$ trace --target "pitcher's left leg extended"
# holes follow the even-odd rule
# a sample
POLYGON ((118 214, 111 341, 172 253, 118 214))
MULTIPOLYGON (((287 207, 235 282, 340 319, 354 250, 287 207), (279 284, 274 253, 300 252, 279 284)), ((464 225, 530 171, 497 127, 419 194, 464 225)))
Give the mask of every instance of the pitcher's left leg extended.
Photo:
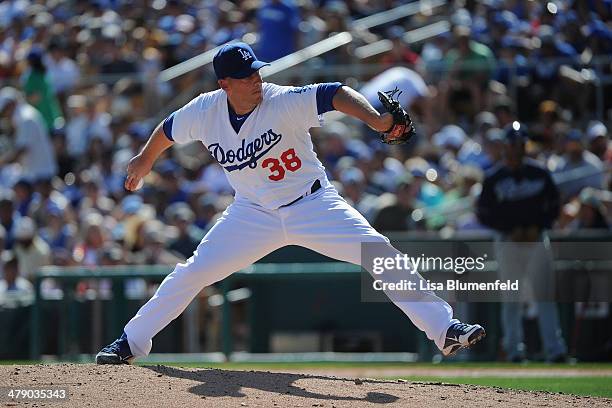
MULTIPOLYGON (((361 247, 362 242, 382 243, 380 257, 393 257, 402 253, 390 245, 388 239, 372 228, 364 217, 341 198, 333 188, 327 188, 281 211, 281 216, 284 220, 291 243, 309 248, 330 257, 355 264, 361 265, 361 247)), ((392 291, 384 291, 387 295, 410 319, 419 329, 426 333, 427 337, 435 342, 439 349, 444 349, 446 333, 450 326, 459 321, 452 318, 452 309, 450 305, 431 291, 417 289, 408 293, 399 293, 392 291)), ((399 280, 401 273, 401 278, 415 282, 418 288, 421 277, 418 273, 411 274, 404 271, 388 271, 381 275, 376 275, 376 279, 399 280)), ((372 265, 362 265, 367 270, 372 274, 372 265)))

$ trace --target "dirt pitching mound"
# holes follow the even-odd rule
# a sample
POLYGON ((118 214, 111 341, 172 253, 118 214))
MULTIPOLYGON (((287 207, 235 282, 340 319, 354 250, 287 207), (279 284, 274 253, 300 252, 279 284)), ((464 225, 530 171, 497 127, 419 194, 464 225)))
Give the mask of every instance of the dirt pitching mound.
POLYGON ((0 384, 3 394, 0 398, 1 406, 60 407, 193 407, 197 406, 226 407, 389 407, 425 406, 434 407, 449 407, 466 406, 475 407, 508 406, 568 407, 599 406, 612 407, 612 399, 583 397, 542 392, 526 392, 476 386, 462 386, 439 383, 427 383, 384 380, 345 378, 320 375, 210 369, 197 369, 160 366, 99 366, 88 364, 55 364, 47 365, 0 366, 0 384), (6 398, 7 389, 20 388, 42 389, 59 387, 67 389, 69 393, 69 400, 62 403, 48 400, 24 400, 17 402, 6 398))

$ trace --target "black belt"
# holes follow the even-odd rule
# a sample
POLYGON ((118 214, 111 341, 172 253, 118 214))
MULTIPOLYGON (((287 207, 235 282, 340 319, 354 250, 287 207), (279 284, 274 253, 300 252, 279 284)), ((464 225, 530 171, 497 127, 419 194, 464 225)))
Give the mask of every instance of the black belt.
POLYGON ((281 208, 289 206, 294 204, 306 196, 314 193, 322 187, 320 181, 321 180, 316 180, 312 185, 309 193, 301 196, 289 203, 281 206, 278 208, 281 208))

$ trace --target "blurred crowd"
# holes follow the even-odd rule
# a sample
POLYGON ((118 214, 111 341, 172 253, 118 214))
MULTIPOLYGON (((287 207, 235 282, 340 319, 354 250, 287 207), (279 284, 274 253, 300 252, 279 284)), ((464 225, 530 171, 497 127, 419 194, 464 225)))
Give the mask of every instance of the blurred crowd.
MULTIPOLYGON (((199 93, 216 87, 210 73, 194 72, 167 83, 159 80, 159 72, 228 41, 250 35, 259 58, 270 62, 341 31, 350 30, 357 19, 406 3, 392 0, 366 1, 355 0, 149 1, 42 1, 14 0, 0 2, 0 83, 6 85, 0 91, 0 248, 4 248, 1 290, 25 288, 41 265, 82 266, 133 264, 173 264, 189 257, 207 230, 232 199, 233 192, 221 169, 199 145, 174 148, 163 154, 141 190, 131 195, 122 188, 127 162, 146 141, 154 125, 151 121, 176 94, 194 88, 199 93)), ((355 34, 354 42, 322 56, 321 64, 347 63, 376 67, 375 72, 350 81, 378 108, 376 91, 399 88, 401 102, 415 115, 419 136, 402 148, 383 145, 371 130, 331 113, 324 127, 311 131, 318 155, 340 192, 380 231, 482 231, 473 209, 487 171, 503 160, 503 129, 519 119, 530 131, 527 154, 551 172, 562 196, 562 211, 553 228, 562 230, 593 229, 609 230, 612 99, 612 2, 604 0, 570 1, 487 0, 451 2, 441 10, 427 11, 355 34), (405 32, 439 20, 450 21, 451 31, 409 45, 405 32), (390 45, 378 54, 359 57, 358 48, 386 40, 390 45)), ((349 78, 327 78, 321 73, 321 79, 345 81, 349 78)))

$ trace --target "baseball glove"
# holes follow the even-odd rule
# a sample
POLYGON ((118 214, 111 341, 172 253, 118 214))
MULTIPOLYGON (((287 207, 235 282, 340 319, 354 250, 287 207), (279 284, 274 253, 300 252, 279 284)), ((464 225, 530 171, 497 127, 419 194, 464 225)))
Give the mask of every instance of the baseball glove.
POLYGON ((408 113, 403 109, 398 100, 393 98, 397 93, 398 97, 402 92, 396 87, 394 90, 385 92, 378 91, 378 97, 384 108, 388 112, 393 116, 393 125, 386 131, 381 133, 381 138, 382 142, 393 145, 401 144, 405 143, 414 136, 416 132, 412 121, 408 113))

